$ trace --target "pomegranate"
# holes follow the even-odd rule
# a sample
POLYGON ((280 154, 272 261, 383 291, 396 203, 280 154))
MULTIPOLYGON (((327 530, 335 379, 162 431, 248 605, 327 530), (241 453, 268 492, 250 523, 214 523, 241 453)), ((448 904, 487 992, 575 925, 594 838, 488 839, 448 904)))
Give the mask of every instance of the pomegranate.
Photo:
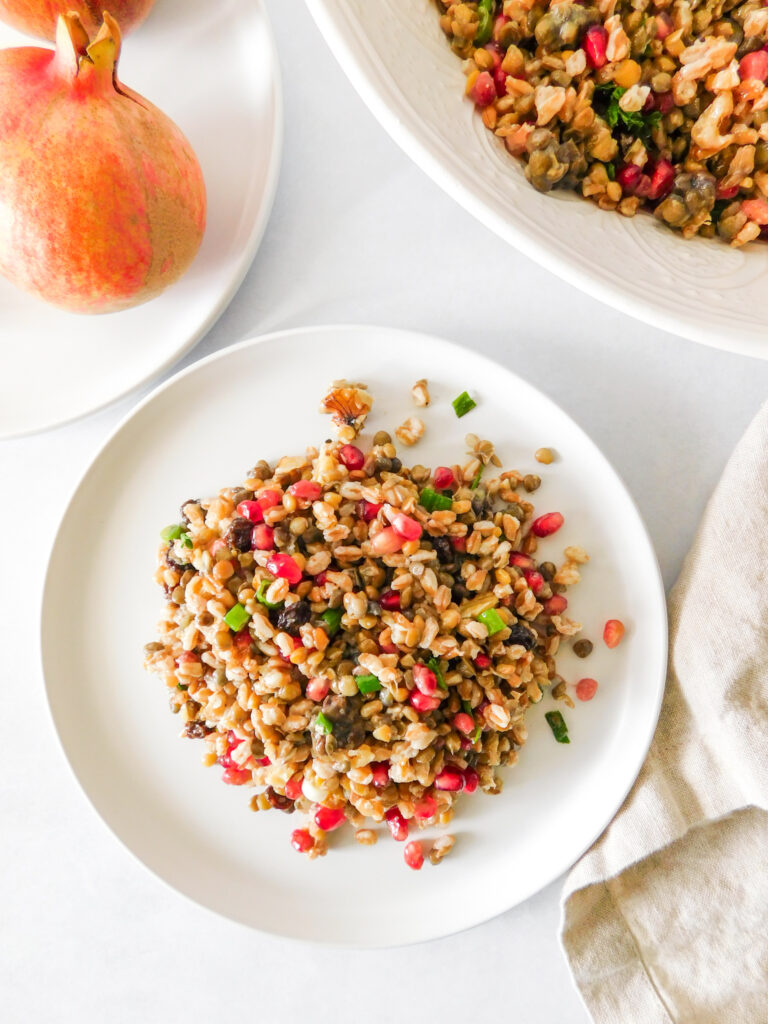
POLYGON ((51 40, 55 39, 57 16, 72 13, 78 14, 87 33, 91 35, 97 32, 101 23, 102 10, 107 6, 111 15, 117 20, 126 34, 142 22, 153 6, 155 0, 108 0, 104 4, 90 0, 0 0, 0 19, 28 34, 51 40))
POLYGON ((132 307, 153 298, 184 274, 199 248, 205 225, 206 199, 202 173, 193 150, 177 126, 155 106, 117 81, 117 66, 122 38, 116 21, 105 12, 103 25, 92 42, 76 14, 59 17, 55 51, 30 47, 0 50, 0 210, 4 229, 0 230, 0 274, 38 297, 73 312, 104 313, 132 307))

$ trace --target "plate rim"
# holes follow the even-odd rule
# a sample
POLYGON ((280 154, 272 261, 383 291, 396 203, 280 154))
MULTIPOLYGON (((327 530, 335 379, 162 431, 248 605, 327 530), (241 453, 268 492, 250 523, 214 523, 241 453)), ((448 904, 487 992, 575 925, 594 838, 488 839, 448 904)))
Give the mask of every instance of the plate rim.
POLYGON ((17 440, 38 435, 85 420, 100 413, 137 392, 161 376, 187 355, 207 335, 231 304, 252 266, 265 235, 272 214, 281 172, 284 144, 284 94, 281 66, 274 31, 265 0, 255 0, 260 9, 274 72, 272 80, 272 106, 273 128, 271 139, 270 155, 261 207, 253 226, 236 272, 207 317, 179 348, 144 376, 116 394, 83 411, 58 419, 48 420, 40 425, 19 430, 0 430, 0 442, 17 440))
POLYGON ((677 317, 657 309, 651 300, 644 302, 584 271, 585 262, 575 256, 571 258, 557 247, 548 247, 514 223, 499 214, 453 175, 414 131, 398 117, 381 95, 368 69, 338 23, 328 0, 305 0, 305 4, 332 54, 357 93, 382 127, 421 171, 480 223, 514 248, 566 283, 621 314, 627 315, 660 330, 712 348, 758 359, 768 359, 768 345, 738 330, 709 329, 706 324, 682 314, 677 317))
POLYGON ((204 911, 261 935, 307 945, 341 949, 385 949, 417 945, 464 932, 481 925, 524 903, 571 870, 610 825, 633 787, 645 762, 656 731, 665 691, 669 656, 669 633, 666 595, 657 555, 645 522, 630 491, 621 476, 599 446, 556 400, 513 370, 484 354, 452 340, 423 331, 371 323, 318 323, 255 335, 218 350, 182 369, 158 385, 125 414, 97 447, 69 493, 48 551, 38 607, 37 656, 42 678, 45 704, 58 746, 72 778, 100 823, 143 870, 170 890, 204 911), (287 338, 301 337, 319 332, 338 333, 387 332, 414 338, 426 338, 465 352, 489 366, 498 368, 524 382, 534 393, 557 407, 568 425, 573 426, 599 455, 629 501, 650 555, 650 582, 658 602, 662 635, 659 639, 661 651, 653 712, 649 717, 645 735, 626 785, 594 835, 560 870, 524 888, 522 897, 500 906, 492 915, 481 914, 477 919, 455 927, 438 927, 416 938, 366 942, 300 936, 292 932, 271 929, 234 917, 178 887, 147 863, 103 816, 71 761, 59 729, 53 707, 46 668, 52 657, 46 650, 47 611, 59 539, 81 487, 123 429, 157 398, 184 378, 205 370, 208 365, 227 358, 240 350, 287 338))

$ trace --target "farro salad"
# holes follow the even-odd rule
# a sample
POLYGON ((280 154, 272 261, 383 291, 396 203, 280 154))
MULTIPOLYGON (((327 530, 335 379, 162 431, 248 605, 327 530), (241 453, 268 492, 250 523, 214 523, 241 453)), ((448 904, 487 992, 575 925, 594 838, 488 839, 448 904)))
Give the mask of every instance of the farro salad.
MULTIPOLYGON (((500 792, 499 766, 514 764, 527 735, 525 713, 546 691, 573 707, 554 660, 562 639, 576 637, 581 627, 566 616, 568 587, 576 583, 588 555, 578 547, 567 547, 561 565, 536 557, 540 540, 559 531, 564 519, 558 510, 536 515, 530 496, 542 483, 538 475, 502 471, 492 443, 468 434, 469 458, 461 464, 431 468, 402 465, 389 432, 379 431, 368 445, 355 444, 373 402, 364 385, 336 381, 322 405, 338 425, 338 437, 300 455, 255 464, 241 486, 224 488, 214 499, 184 501, 179 522, 163 530, 156 579, 167 597, 158 640, 146 646, 146 664, 168 687, 171 708, 184 721, 183 736, 202 740, 205 764, 222 766, 224 783, 254 787, 252 810, 301 811, 308 820, 290 836, 293 847, 313 858, 326 853, 328 833, 348 822, 362 845, 377 841, 376 826, 385 822, 395 840, 406 841, 413 827, 449 824, 459 792, 500 792)), ((395 432, 405 446, 416 444, 426 429, 420 416, 411 416, 395 432)), ((404 849, 406 864, 419 870, 425 858, 424 844, 412 839, 404 849)), ((437 864, 453 846, 453 836, 445 833, 425 852, 437 864)), ((546 717, 558 742, 570 742, 561 711, 551 710, 546 717)), ((427 381, 419 380, 411 391, 418 407, 430 404, 427 381)), ((458 417, 470 412, 476 403, 465 392, 452 403, 458 417)), ((574 691, 582 701, 593 698, 598 683, 585 678, 574 691)), ((593 644, 581 638, 574 652, 585 658, 593 644)), ((550 449, 541 449, 535 456, 542 465, 553 461, 550 449)), ((618 622, 606 643, 619 643, 618 622)))
POLYGON ((604 208, 630 217, 643 208, 685 237, 717 235, 735 247, 767 235, 768 221, 768 7, 760 0, 591 0, 538 2, 534 0, 436 0, 442 26, 455 52, 465 60, 466 92, 480 110, 486 127, 503 139, 509 152, 523 160, 526 177, 536 189, 547 192, 556 187, 570 188, 604 208))

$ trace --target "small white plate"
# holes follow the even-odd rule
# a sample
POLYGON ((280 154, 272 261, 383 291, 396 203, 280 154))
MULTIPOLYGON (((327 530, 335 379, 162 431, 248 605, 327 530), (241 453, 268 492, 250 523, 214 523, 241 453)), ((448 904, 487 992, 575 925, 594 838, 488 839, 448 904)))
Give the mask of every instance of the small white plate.
MULTIPOLYGON (((63 312, 21 292, 0 277, 0 440, 47 429, 97 410, 137 388, 173 364, 207 332, 232 299, 255 255, 269 217, 279 169, 282 135, 282 110, 279 71, 270 27, 262 0, 161 0, 143 26, 124 40, 119 77, 170 115, 188 136, 201 162, 208 193, 208 225, 201 250, 185 277, 155 300, 129 311, 97 317, 79 316, 63 312)), ((0 47, 42 45, 0 24, 0 47)))
POLYGON ((647 214, 629 218, 603 211, 564 189, 541 195, 526 182, 521 163, 509 155, 501 141, 488 132, 464 94, 465 76, 441 29, 435 0, 305 0, 310 11, 345 73, 377 119, 416 164, 471 214, 520 251, 576 287, 627 314, 660 328, 708 345, 768 359, 768 305, 765 301, 765 277, 768 270, 768 246, 756 243, 736 250, 717 240, 686 240, 647 214))
POLYGON ((74 493, 55 541, 44 591, 42 650, 48 697, 61 742, 81 785, 108 826, 153 873, 204 906, 263 931, 318 941, 369 947, 431 939, 478 923, 526 899, 566 870, 604 829, 635 779, 653 734, 663 689, 666 652, 665 602, 656 559, 638 512, 618 477, 594 444, 552 401, 499 365, 444 340, 382 328, 345 326, 312 328, 269 335, 212 355, 163 384, 123 421, 99 453, 74 493), (505 770, 503 795, 463 797, 450 830, 458 837, 455 850, 442 864, 414 873, 403 862, 403 849, 383 831, 375 848, 360 848, 348 829, 334 835, 328 857, 311 863, 288 846, 299 817, 249 812, 250 791, 224 786, 219 771, 200 765, 200 744, 178 738, 180 723, 168 710, 165 688, 142 670, 143 644, 151 639, 164 602, 152 579, 160 528, 177 519, 180 501, 238 483, 258 459, 299 452, 329 436, 329 420, 316 411, 325 386, 340 376, 367 382, 376 398, 367 433, 393 428, 414 411, 409 387, 420 377, 428 377, 433 403, 424 413, 426 436, 404 459, 433 466, 462 460, 468 430, 493 440, 506 467, 539 472, 544 482, 535 497, 539 512, 562 510, 566 525, 540 549, 558 561, 566 544, 580 543, 592 554, 581 584, 570 593, 570 613, 583 622, 596 650, 585 662, 565 653, 559 664, 566 680, 594 676, 601 684, 596 699, 570 710, 548 697, 529 714, 530 737, 516 767, 505 770), (557 745, 542 715, 560 707, 570 727, 571 745, 557 745), (611 652, 601 642, 602 625, 613 616, 629 625, 625 641, 611 652), (459 421, 450 401, 466 388, 477 397, 478 407, 459 421), (534 462, 533 451, 543 444, 554 446, 560 458, 549 468, 534 462))

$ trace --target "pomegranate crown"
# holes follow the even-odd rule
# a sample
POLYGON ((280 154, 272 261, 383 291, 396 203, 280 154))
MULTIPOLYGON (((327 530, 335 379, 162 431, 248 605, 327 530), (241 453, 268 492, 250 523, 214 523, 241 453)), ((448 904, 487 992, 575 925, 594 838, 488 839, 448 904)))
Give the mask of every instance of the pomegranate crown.
POLYGON ((112 15, 104 10, 102 25, 92 42, 77 13, 73 12, 60 15, 57 22, 56 41, 57 58, 62 71, 73 77, 77 77, 82 72, 89 70, 107 72, 111 77, 115 73, 120 54, 122 40, 119 25, 112 15))

